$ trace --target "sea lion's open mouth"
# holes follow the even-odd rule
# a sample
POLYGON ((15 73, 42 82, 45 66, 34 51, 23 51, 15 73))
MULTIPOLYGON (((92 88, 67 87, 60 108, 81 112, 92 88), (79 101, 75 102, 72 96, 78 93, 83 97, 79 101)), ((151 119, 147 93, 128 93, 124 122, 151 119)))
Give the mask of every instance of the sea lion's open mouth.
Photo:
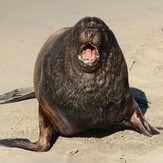
POLYGON ((82 45, 81 47, 81 51, 79 55, 78 56, 79 61, 82 61, 83 62, 82 66, 93 66, 99 61, 100 55, 99 55, 97 47, 91 44, 85 44, 87 45, 82 45))
POLYGON ((89 60, 94 58, 95 56, 96 49, 95 51, 95 48, 91 45, 89 44, 85 46, 82 48, 82 55, 83 59, 89 60))

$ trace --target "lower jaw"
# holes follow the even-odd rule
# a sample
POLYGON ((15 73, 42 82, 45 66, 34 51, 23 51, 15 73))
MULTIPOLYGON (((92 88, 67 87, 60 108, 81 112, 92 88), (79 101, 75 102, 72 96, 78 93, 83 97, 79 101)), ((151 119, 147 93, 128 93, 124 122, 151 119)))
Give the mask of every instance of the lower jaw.
POLYGON ((82 69, 82 71, 88 72, 92 72, 96 70, 99 66, 99 62, 97 61, 87 63, 83 62, 85 61, 79 60, 79 64, 81 69, 82 69))
POLYGON ((91 60, 79 59, 79 63, 84 66, 87 67, 91 66, 89 67, 94 66, 98 63, 98 60, 91 60))

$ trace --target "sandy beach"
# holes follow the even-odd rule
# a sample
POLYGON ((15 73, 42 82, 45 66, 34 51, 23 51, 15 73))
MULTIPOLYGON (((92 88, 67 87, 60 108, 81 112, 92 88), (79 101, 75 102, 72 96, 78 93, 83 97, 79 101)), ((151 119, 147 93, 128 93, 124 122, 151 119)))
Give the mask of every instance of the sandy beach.
MULTIPOLYGON (((3 1, 1 0, 0 5, 0 63, 0 95, 17 88, 29 87, 33 86, 33 74, 34 64, 39 51, 46 40, 54 31, 63 27, 72 26, 80 19, 86 16, 95 16, 101 18, 109 27, 113 31, 124 54, 128 67, 130 87, 145 93, 143 94, 149 102, 149 106, 145 111, 145 118, 149 121, 151 125, 160 128, 160 134, 152 137, 147 137, 133 130, 109 128, 109 129, 102 129, 92 130, 70 138, 64 137, 59 137, 49 152, 39 153, 33 152, 15 148, 11 148, 0 146, 0 163, 42 163, 46 162, 69 163, 149 163, 163 163, 163 130, 161 130, 163 127, 163 85, 163 0, 140 0, 136 1, 132 0, 113 1, 109 0, 73 0, 69 1, 63 0, 37 0, 33 1, 17 0, 9 0, 3 1)), ((11 104, 0 105, 0 139, 13 138, 26 138, 35 142, 38 138, 38 104, 36 98, 11 104)))

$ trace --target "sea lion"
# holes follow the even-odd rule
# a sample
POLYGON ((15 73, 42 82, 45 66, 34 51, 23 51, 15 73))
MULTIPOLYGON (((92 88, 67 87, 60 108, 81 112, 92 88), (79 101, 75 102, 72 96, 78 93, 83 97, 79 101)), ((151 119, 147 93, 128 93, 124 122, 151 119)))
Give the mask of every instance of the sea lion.
POLYGON ((53 138, 57 138, 57 134, 67 136, 71 136, 92 128, 107 126, 115 124, 123 124, 134 128, 144 134, 144 135, 151 136, 159 132, 155 129, 146 121, 133 97, 129 88, 127 66, 122 52, 113 33, 105 23, 100 19, 96 17, 85 17, 77 22, 73 27, 63 28, 52 34, 43 46, 37 58, 34 71, 34 91, 39 104, 39 126, 40 132, 37 144, 33 143, 28 140, 20 139, 11 140, 8 144, 18 147, 34 151, 48 151, 52 145, 53 138))

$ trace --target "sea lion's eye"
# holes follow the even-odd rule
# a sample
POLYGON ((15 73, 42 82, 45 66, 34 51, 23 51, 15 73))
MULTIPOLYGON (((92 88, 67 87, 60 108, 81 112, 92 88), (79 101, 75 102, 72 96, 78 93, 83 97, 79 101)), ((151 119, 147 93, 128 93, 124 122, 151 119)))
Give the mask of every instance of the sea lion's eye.
POLYGON ((93 21, 88 22, 87 27, 96 27, 97 26, 97 22, 92 20, 93 21))
POLYGON ((77 25, 76 30, 77 31, 79 31, 81 29, 81 25, 79 25, 81 24, 77 25))
POLYGON ((104 24, 99 24, 96 26, 100 27, 104 32, 106 28, 106 26, 104 24))

